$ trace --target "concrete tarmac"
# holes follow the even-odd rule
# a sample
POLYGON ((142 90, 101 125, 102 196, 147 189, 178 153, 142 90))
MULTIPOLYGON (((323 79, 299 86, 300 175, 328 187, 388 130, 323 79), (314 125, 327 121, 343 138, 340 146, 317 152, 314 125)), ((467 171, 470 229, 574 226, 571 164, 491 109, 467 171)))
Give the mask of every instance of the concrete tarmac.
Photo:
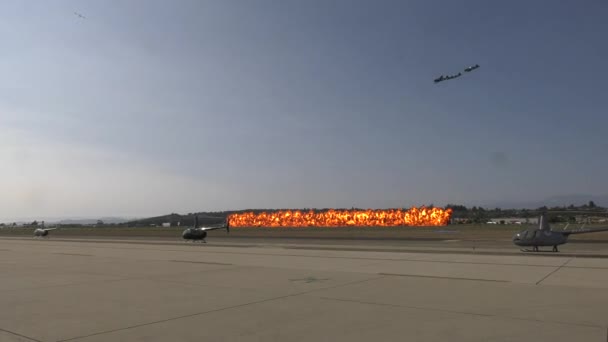
POLYGON ((564 246, 564 254, 522 254, 500 247, 503 252, 493 255, 491 246, 482 246, 473 254, 468 246, 432 245, 371 245, 342 242, 329 243, 274 240, 233 240, 210 237, 208 244, 139 239, 51 239, 0 238, 0 341, 225 341, 591 341, 604 342, 608 340, 608 257, 608 248, 594 245, 593 254, 585 254, 584 246, 564 246))

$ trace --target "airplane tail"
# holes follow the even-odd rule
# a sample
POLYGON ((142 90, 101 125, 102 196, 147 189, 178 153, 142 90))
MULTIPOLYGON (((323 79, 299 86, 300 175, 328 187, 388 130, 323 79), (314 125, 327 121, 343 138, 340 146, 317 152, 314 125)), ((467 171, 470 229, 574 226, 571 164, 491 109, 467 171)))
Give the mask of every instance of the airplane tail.
POLYGON ((228 234, 230 231, 230 225, 229 218, 226 218, 225 223, 225 227, 228 234))
POLYGON ((543 212, 540 217, 539 222, 539 230, 544 231, 549 231, 550 229, 549 221, 546 212, 543 212))
POLYGON ((194 228, 198 228, 199 226, 198 215, 195 215, 195 219, 194 228))

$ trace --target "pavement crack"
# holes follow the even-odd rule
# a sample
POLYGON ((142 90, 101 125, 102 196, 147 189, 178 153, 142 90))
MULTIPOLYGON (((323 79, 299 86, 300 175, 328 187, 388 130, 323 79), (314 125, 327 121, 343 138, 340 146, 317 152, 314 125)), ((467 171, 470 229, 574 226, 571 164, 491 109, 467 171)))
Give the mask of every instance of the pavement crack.
POLYGON ((349 302, 361 304, 381 306, 390 307, 412 309, 457 314, 495 318, 523 321, 533 321, 541 323, 548 323, 568 325, 584 327, 602 328, 604 327, 592 324, 577 323, 560 321, 544 320, 533 318, 523 317, 519 317, 473 312, 426 307, 397 304, 371 302, 351 299, 347 299, 327 297, 317 297, 321 299, 336 301, 349 302))
POLYGON ((441 279, 456 280, 474 281, 491 282, 495 282, 508 283, 511 281, 503 280, 488 279, 476 278, 450 277, 446 276, 438 276, 422 275, 408 274, 386 273, 378 273, 379 275, 392 276, 406 277, 425 278, 441 279))
POLYGON ((184 263, 202 264, 211 265, 234 265, 230 263, 212 262, 198 261, 184 260, 169 260, 169 262, 184 263))
POLYGON ((494 315, 488 314, 469 312, 453 310, 441 309, 422 307, 397 304, 381 303, 364 301, 358 300, 346 299, 327 297, 319 297, 320 299, 336 301, 349 302, 361 304, 382 306, 399 308, 403 308, 423 310, 451 313, 471 315, 477 316, 494 317, 494 315))
POLYGON ((19 337, 24 338, 31 341, 38 342, 43 342, 43 341, 35 339, 35 338, 30 337, 4 329, 0 328, 0 331, 13 335, 19 337))
POLYGON ((52 254, 59 255, 76 256, 85 256, 89 257, 94 255, 91 254, 88 254, 74 253, 60 252, 52 253, 52 254))
POLYGON ((101 335, 143 327, 172 321, 214 313, 234 309, 250 306, 283 299, 307 294, 318 291, 353 285, 385 278, 383 277, 378 277, 355 281, 337 285, 312 289, 310 290, 287 295, 265 299, 241 304, 215 309, 205 311, 191 314, 173 317, 161 320, 124 327, 75 337, 55 341, 60 342, 72 341, 84 338, 101 335))
POLYGON ((535 285, 538 285, 549 277, 558 271, 563 267, 567 265, 569 262, 573 260, 573 258, 569 258, 568 260, 551 272, 538 281, 537 281, 535 285))
MULTIPOLYGON (((10 292, 26 290, 36 290, 56 288, 64 288, 72 286, 78 286, 90 284, 109 283, 136 280, 146 280, 157 281, 172 282, 161 278, 163 276, 155 275, 145 275, 125 277, 123 276, 89 272, 81 272, 84 274, 108 277, 112 277, 112 279, 79 281, 63 284, 48 285, 28 287, 13 288, 0 290, 0 293, 5 292, 10 292)), ((226 267, 217 269, 205 270, 206 273, 239 268, 240 267, 226 267)), ((189 274, 193 273, 190 271, 188 272, 183 272, 171 274, 167 274, 166 276, 176 276, 189 274)), ((182 282, 182 284, 197 285, 197 284, 182 282)))
POLYGON ((121 281, 137 279, 141 279, 141 277, 129 277, 125 278, 120 278, 99 280, 83 281, 79 281, 68 283, 62 284, 48 285, 28 287, 12 288, 8 289, 0 290, 0 292, 11 292, 29 290, 37 290, 57 288, 64 288, 72 286, 78 286, 92 284, 107 283, 121 281))

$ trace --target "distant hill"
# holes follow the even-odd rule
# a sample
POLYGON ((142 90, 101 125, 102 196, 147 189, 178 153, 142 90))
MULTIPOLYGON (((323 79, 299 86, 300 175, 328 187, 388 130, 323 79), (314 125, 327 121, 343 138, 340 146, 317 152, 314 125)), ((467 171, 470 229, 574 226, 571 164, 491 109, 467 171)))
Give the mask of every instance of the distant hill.
MULTIPOLYGON (((470 220, 474 222, 484 222, 490 218, 515 217, 536 217, 541 211, 549 209, 549 212, 553 212, 553 218, 563 220, 572 219, 573 215, 588 214, 597 214, 608 215, 608 195, 598 196, 579 194, 580 195, 557 196, 549 198, 543 201, 513 202, 503 202, 491 203, 482 207, 470 206, 468 207, 452 203, 447 206, 453 209, 453 218, 470 220), (594 201, 595 207, 589 207, 590 201, 594 201)), ((215 212, 203 212, 183 214, 174 213, 146 218, 140 218, 102 217, 98 219, 84 218, 55 219, 49 218, 37 218, 38 222, 45 221, 46 225, 58 224, 63 225, 95 225, 100 220, 107 225, 116 225, 132 227, 148 227, 152 225, 160 226, 164 223, 169 223, 173 226, 179 226, 186 227, 194 225, 195 216, 198 215, 200 225, 213 225, 221 223, 230 215, 234 213, 251 212, 257 213, 267 211, 287 210, 316 211, 325 211, 329 208, 318 209, 300 208, 267 208, 265 209, 251 209, 215 212)), ((34 220, 27 221, 23 220, 15 220, 20 225, 24 223, 28 224, 34 220)), ((4 220, 9 225, 14 220, 4 220)), ((347 208, 351 209, 362 209, 360 208, 347 208)), ((335 208, 341 210, 346 208, 335 208)))
POLYGON ((125 218, 111 217, 102 217, 98 219, 67 219, 61 220, 57 222, 58 224, 71 225, 87 225, 96 224, 100 219, 105 224, 121 224, 129 221, 130 219, 125 218))
POLYGON ((555 196, 547 199, 545 205, 550 206, 567 206, 571 204, 578 206, 587 204, 590 201, 594 201, 595 205, 603 207, 608 207, 608 195, 595 196, 591 195, 580 194, 576 195, 555 196))
MULTIPOLYGON (((593 208, 587 206, 588 200, 584 204, 570 207, 562 205, 561 206, 547 205, 541 202, 537 207, 529 209, 500 209, 496 207, 489 208, 473 207, 467 207, 460 205, 448 205, 453 211, 452 217, 456 219, 465 219, 471 222, 482 223, 492 218, 515 217, 538 217, 542 211, 549 210, 551 222, 560 222, 571 219, 576 215, 584 214, 591 215, 608 215, 608 211, 599 205, 593 208)), ((145 227, 153 225, 159 226, 165 223, 169 223, 173 226, 181 226, 185 227, 194 225, 194 218, 198 214, 200 225, 215 225, 223 222, 225 218, 234 213, 249 212, 259 213, 264 211, 269 212, 287 209, 248 209, 247 210, 216 212, 205 212, 191 213, 184 215, 174 213, 160 216, 130 221, 122 224, 131 227, 145 227)), ((307 211, 312 210, 307 208, 293 208, 290 210, 296 210, 307 211)), ((315 211, 326 211, 327 207, 323 209, 312 209, 315 211)))
MULTIPOLYGON (((156 225, 159 226, 165 223, 169 223, 173 226, 193 226, 195 221, 195 216, 198 216, 200 226, 201 225, 213 225, 221 223, 230 215, 234 213, 251 212, 257 213, 266 211, 291 210, 283 208, 281 209, 250 209, 230 211, 214 212, 206 212, 190 213, 182 215, 174 213, 165 215, 128 221, 121 224, 131 227, 156 225)), ((311 210, 320 211, 324 211, 329 209, 325 208, 323 209, 313 209, 311 210)), ((310 209, 305 208, 303 209, 294 209, 296 210, 309 211, 310 209)))
POLYGON ((29 225, 33 222, 41 223, 43 222, 47 225, 63 225, 67 226, 72 225, 93 225, 97 224, 100 219, 104 224, 117 225, 122 224, 129 221, 134 219, 133 217, 129 218, 113 217, 89 218, 74 218, 42 217, 35 217, 37 218, 21 219, 8 219, 0 220, 0 224, 1 223, 8 225, 12 224, 13 222, 20 226, 25 225, 29 225))
POLYGON ((193 226, 195 222, 195 216, 198 215, 199 223, 201 225, 216 224, 223 222, 228 215, 228 212, 215 212, 211 213, 205 212, 201 212, 197 213, 191 213, 183 215, 174 213, 166 215, 128 221, 121 224, 132 227, 156 225, 159 226, 165 223, 169 223, 173 226, 193 226))

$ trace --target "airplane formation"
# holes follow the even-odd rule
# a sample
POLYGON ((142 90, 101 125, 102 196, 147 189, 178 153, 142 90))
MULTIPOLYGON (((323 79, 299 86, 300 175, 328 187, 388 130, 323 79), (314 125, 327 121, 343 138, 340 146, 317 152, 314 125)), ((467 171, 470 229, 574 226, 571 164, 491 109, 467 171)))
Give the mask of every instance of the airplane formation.
MULTIPOLYGON (((452 75, 448 75, 446 76, 442 75, 434 80, 434 83, 438 83, 444 81, 453 79, 462 76, 462 74, 460 71, 458 74, 452 75)), ((477 63, 476 65, 472 66, 470 66, 464 69, 464 72, 468 73, 480 67, 477 63)))

